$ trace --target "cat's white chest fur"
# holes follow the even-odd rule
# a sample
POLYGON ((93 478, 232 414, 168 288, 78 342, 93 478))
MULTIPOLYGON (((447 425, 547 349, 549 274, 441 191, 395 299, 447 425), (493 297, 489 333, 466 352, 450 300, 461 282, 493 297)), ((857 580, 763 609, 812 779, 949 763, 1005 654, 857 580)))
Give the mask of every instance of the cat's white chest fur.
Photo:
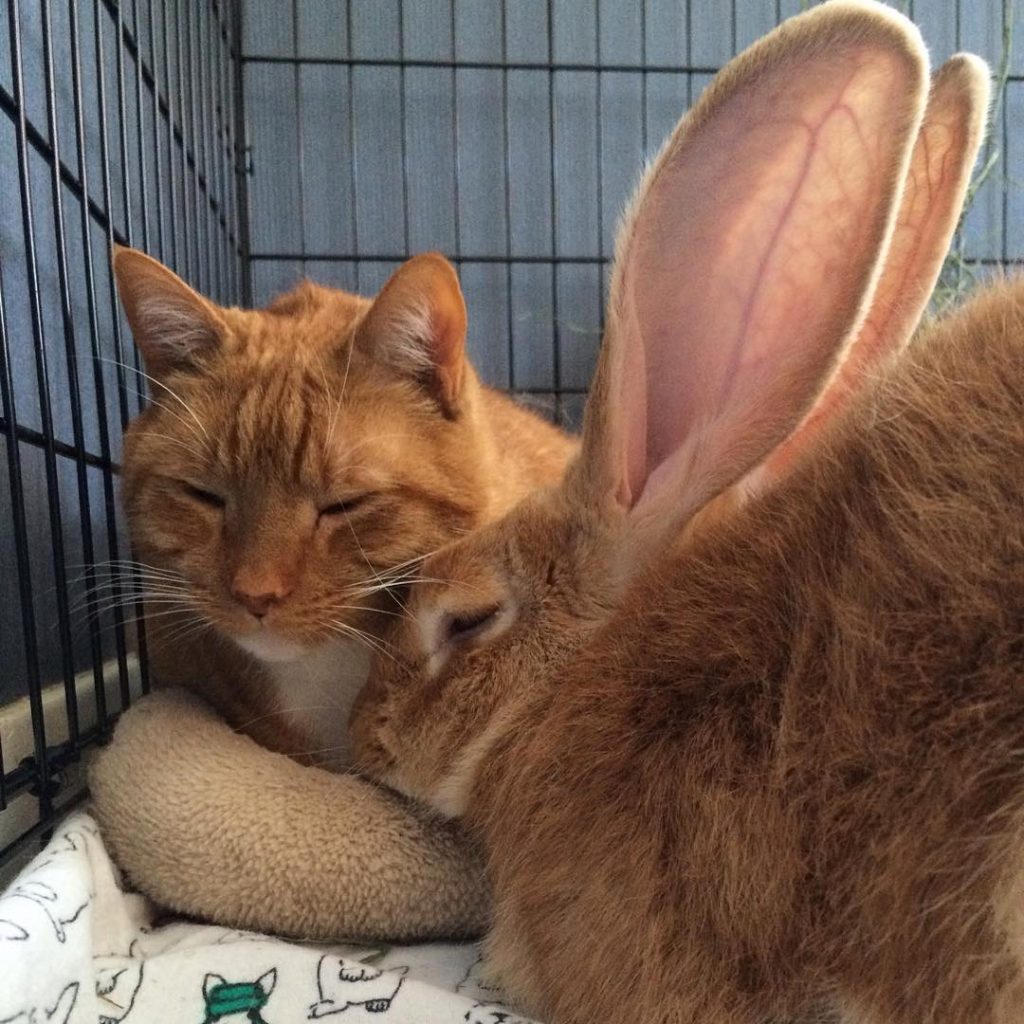
POLYGON ((352 641, 325 645, 303 658, 289 661, 262 662, 270 686, 275 708, 291 732, 302 736, 302 748, 288 753, 307 755, 313 763, 332 770, 347 769, 352 761, 347 727, 351 707, 369 672, 370 652, 364 645, 352 641))

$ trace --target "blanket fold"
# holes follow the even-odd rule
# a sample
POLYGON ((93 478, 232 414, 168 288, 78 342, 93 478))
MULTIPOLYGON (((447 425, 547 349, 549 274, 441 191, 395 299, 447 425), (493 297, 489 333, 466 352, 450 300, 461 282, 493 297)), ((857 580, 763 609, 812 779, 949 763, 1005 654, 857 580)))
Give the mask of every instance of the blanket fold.
POLYGON ((109 859, 101 830, 87 813, 76 813, 59 825, 51 842, 0 896, 0 1024, 280 1024, 302 1024, 323 1019, 341 1024, 527 1024, 496 1002, 497 994, 479 982, 479 952, 473 944, 434 944, 386 948, 353 945, 311 945, 225 927, 162 919, 153 903, 126 888, 123 876, 109 859))

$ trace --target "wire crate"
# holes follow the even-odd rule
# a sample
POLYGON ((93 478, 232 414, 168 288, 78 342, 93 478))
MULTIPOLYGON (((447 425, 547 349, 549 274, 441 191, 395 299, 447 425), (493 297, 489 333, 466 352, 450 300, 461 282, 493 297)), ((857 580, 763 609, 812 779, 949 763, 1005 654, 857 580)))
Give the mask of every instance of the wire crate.
MULTIPOLYGON (((262 304, 303 277, 372 295, 402 260, 424 249, 439 249, 458 265, 469 308, 471 356, 487 382, 517 393, 565 423, 577 424, 598 344, 616 218, 647 157, 725 60, 802 6, 799 0, 70 0, 8 0, 0 28, 0 409, 2 457, 0 558, 0 863, 16 860, 83 792, 81 764, 86 749, 108 738, 117 715, 147 688, 144 634, 117 591, 97 582, 107 565, 131 557, 116 500, 122 428, 146 401, 145 379, 117 302, 107 256, 114 241, 144 248, 219 303, 262 304)), ((1001 70, 988 172, 957 241, 956 283, 1024 257, 1024 194, 1013 185, 1024 160, 1024 60, 1012 43, 1019 14, 1010 0, 899 4, 919 23, 938 61, 958 49, 974 50, 1001 70)))

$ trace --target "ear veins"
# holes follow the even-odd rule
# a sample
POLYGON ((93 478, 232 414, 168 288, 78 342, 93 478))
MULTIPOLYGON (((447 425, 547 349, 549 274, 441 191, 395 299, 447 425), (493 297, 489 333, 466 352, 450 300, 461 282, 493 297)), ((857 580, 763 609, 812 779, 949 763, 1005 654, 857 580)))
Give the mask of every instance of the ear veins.
POLYGON ((986 66, 974 56, 960 54, 947 61, 934 76, 926 112, 914 146, 893 234, 868 314, 825 390, 804 420, 763 465, 742 480, 739 495, 745 499, 788 471, 828 422, 832 421, 853 393, 866 382, 871 368, 908 343, 934 288, 959 217, 982 137, 989 99, 989 80, 986 66))

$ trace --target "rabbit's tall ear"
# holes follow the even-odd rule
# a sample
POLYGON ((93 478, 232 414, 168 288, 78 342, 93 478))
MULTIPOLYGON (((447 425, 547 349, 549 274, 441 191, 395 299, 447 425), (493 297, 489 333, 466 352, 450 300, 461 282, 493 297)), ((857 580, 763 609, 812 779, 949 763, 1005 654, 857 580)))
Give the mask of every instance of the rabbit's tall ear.
POLYGON ((989 66, 973 55, 959 53, 946 62, 934 75, 925 116, 914 148, 892 240, 870 310, 832 381, 797 430, 741 483, 745 498, 771 486, 787 472, 870 375, 874 367, 909 341, 921 318, 933 290, 958 223, 985 127, 990 101, 989 66))
POLYGON ((204 358, 217 350, 222 343, 226 327, 214 304, 196 292, 168 268, 141 251, 115 244, 112 253, 113 272, 123 307, 135 340, 152 377, 161 378, 170 372, 194 369, 204 358))
POLYGON ((919 35, 906 19, 878 3, 836 0, 789 20, 728 65, 677 128, 646 175, 620 229, 603 347, 585 419, 583 454, 569 486, 584 488, 583 501, 615 500, 628 513, 635 537, 653 540, 673 534, 705 503, 764 459, 804 416, 864 317, 893 226, 899 193, 925 104, 928 62, 919 35))

